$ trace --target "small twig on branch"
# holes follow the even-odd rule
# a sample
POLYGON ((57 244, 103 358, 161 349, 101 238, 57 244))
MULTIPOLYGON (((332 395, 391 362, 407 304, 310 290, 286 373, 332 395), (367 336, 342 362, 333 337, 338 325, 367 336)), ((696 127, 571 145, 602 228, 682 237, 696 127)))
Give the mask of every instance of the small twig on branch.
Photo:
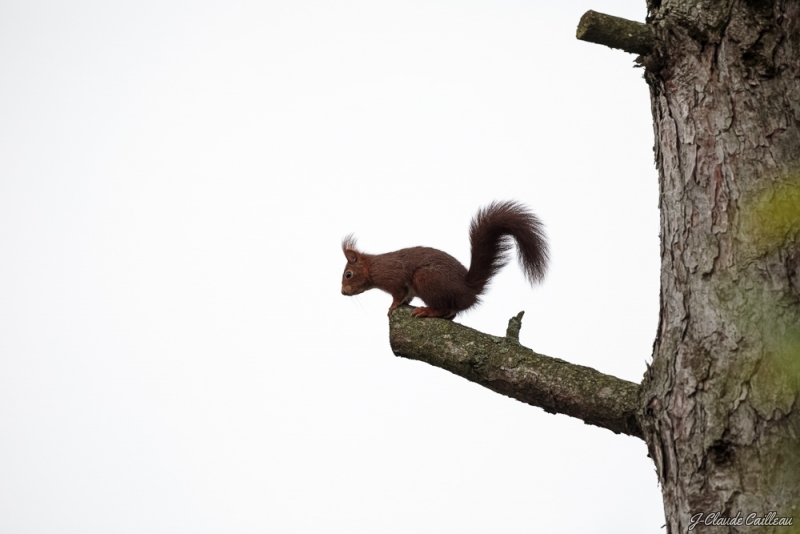
POLYGON ((642 431, 637 418, 639 385, 604 374, 588 367, 572 364, 562 360, 538 354, 518 343, 511 334, 510 338, 491 336, 451 321, 430 318, 418 319, 411 316, 412 307, 404 306, 394 311, 390 318, 390 343, 395 355, 425 362, 447 370, 499 393, 543 409, 550 413, 560 413, 581 419, 586 423, 606 428, 615 432, 642 438, 642 431))
POLYGON ((506 333, 506 338, 512 339, 519 342, 519 335, 521 328, 524 311, 521 311, 515 316, 510 319, 509 322, 506 333))
POLYGON ((655 33, 652 27, 646 24, 600 13, 590 10, 583 15, 579 23, 576 35, 578 39, 641 55, 651 54, 655 47, 655 33))

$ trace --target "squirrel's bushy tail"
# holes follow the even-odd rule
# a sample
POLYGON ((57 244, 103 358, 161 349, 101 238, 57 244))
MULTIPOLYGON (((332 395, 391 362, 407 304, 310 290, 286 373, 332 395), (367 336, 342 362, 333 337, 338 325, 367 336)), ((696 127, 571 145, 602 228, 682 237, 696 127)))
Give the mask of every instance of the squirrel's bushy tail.
POLYGON ((478 294, 483 293, 490 279, 509 262, 509 252, 512 246, 509 238, 513 238, 517 245, 519 262, 522 270, 531 283, 541 281, 544 277, 547 268, 548 250, 542 224, 538 218, 519 203, 514 201, 492 203, 479 211, 473 219, 470 226, 471 261, 466 280, 467 285, 478 294))

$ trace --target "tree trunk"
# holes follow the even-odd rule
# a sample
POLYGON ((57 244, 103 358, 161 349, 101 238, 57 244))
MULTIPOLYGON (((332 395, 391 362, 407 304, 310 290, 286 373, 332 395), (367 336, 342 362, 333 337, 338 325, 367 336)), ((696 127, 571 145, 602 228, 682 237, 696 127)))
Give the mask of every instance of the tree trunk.
POLYGON ((793 532, 800 528, 800 411, 797 400, 800 389, 800 86, 800 5, 797 1, 747 0, 720 1, 652 0, 648 21, 656 31, 656 51, 642 59, 651 93, 660 187, 662 271, 660 320, 652 362, 641 388, 642 428, 662 486, 668 533, 684 533, 694 521, 697 530, 720 532, 793 532), (772 512, 784 518, 795 516, 794 526, 747 526, 750 513, 762 518, 772 512), (706 528, 716 511, 723 518, 742 518, 742 525, 706 528))
POLYGON ((577 38, 637 53, 651 91, 660 191, 662 260, 660 320, 651 364, 640 386, 516 347, 512 336, 498 338, 445 325, 446 321, 424 323, 406 320, 402 310, 392 315, 390 339, 396 354, 437 365, 507 395, 554 412, 565 413, 616 432, 645 438, 662 486, 668 534, 692 531, 782 533, 800 532, 800 194, 800 0, 649 0, 647 25, 589 11, 579 23, 577 38))

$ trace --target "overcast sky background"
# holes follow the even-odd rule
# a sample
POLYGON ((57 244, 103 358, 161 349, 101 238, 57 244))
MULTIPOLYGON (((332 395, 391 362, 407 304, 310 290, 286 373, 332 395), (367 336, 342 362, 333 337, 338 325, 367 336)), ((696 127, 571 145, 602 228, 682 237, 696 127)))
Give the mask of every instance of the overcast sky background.
POLYGON ((349 1, 51 2, 5 0, 0 7, 0 533, 125 533, 310 532, 387 533, 660 533, 664 515, 655 471, 643 442, 508 399, 439 369, 393 356, 387 342, 389 295, 374 291, 353 299, 340 295, 341 237, 355 231, 364 250, 377 253, 420 244, 440 248, 468 263, 467 225, 477 209, 495 199, 517 199, 530 206, 546 223, 553 259, 546 283, 531 289, 514 262, 497 276, 482 306, 456 320, 489 333, 503 335, 509 317, 525 309, 521 342, 539 352, 640 382, 657 327, 659 262, 657 190, 648 90, 631 55, 575 40, 577 20, 588 9, 644 21, 644 0, 349 1))

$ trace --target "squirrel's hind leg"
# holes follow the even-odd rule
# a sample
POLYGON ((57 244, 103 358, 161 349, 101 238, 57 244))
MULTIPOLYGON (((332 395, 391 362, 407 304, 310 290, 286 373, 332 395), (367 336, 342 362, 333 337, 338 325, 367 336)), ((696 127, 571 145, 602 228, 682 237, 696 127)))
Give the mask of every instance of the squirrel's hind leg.
POLYGON ((412 316, 420 318, 423 317, 438 317, 449 320, 453 320, 458 311, 433 309, 428 307, 416 307, 412 312, 412 316))
POLYGON ((412 315, 416 317, 439 317, 451 320, 461 311, 471 307, 476 301, 475 295, 466 287, 463 281, 463 274, 455 269, 444 269, 440 267, 427 266, 418 269, 413 273, 412 282, 415 293, 425 303, 425 307, 419 307, 412 311, 412 315))

